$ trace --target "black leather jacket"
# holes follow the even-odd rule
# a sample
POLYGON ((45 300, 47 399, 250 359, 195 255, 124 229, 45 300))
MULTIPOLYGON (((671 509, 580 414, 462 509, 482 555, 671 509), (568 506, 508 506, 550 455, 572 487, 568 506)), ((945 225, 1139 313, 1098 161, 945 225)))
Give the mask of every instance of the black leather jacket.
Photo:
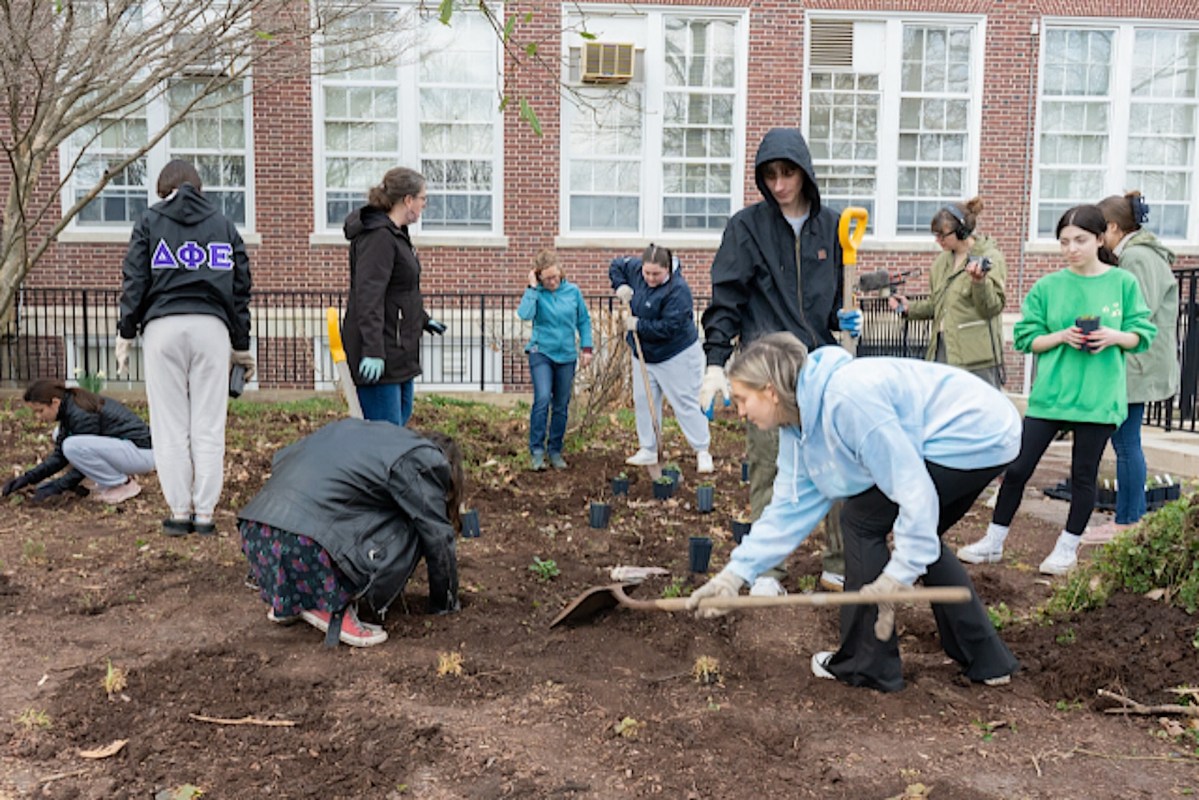
POLYGON ((387 422, 345 419, 333 422, 275 454, 271 476, 258 495, 244 508, 238 517, 311 538, 326 550, 360 597, 381 615, 395 601, 422 557, 427 561, 430 613, 452 612, 459 609, 455 533, 447 514, 446 498, 452 484, 449 464, 438 446, 404 427, 387 422))
MULTIPOLYGON (((72 394, 69 390, 60 402, 57 433, 54 451, 37 466, 27 472, 26 476, 31 484, 37 483, 61 471, 70 465, 62 449, 63 442, 71 436, 83 434, 98 435, 128 440, 141 449, 151 449, 151 435, 148 426, 140 417, 116 400, 106 397, 99 412, 94 413, 85 410, 75 403, 72 394)), ((61 491, 72 489, 84 479, 84 475, 73 467, 53 484, 61 491)))

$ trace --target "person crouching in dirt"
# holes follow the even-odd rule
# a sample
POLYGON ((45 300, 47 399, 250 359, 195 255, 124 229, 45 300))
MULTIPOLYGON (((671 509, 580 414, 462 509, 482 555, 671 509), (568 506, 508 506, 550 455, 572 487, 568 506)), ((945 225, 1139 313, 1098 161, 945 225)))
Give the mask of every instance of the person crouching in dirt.
POLYGON ((70 467, 64 476, 36 487, 32 500, 39 502, 69 491, 82 496, 89 492, 81 485, 86 477, 97 485, 93 498, 114 505, 138 495, 142 488, 133 476, 154 471, 154 461, 149 427, 142 419, 118 401, 80 388, 69 388, 60 380, 40 379, 28 386, 23 398, 42 422, 56 422, 55 447, 49 456, 36 467, 3 483, 0 496, 6 496, 25 487, 34 485, 70 467))
MULTIPOLYGON (((845 499, 841 516, 847 572, 845 589, 875 595, 908 589, 922 576, 926 586, 965 586, 974 595, 968 604, 932 604, 944 651, 960 665, 969 679, 992 685, 1006 684, 1019 665, 996 632, 962 565, 939 537, 963 516, 984 488, 1020 452, 1021 422, 1018 412, 1002 394, 970 373, 945 365, 898 358, 853 359, 840 347, 822 347, 811 353, 790 333, 776 333, 760 338, 734 357, 727 370, 739 414, 762 430, 780 428, 778 474, 772 500, 720 573, 691 595, 688 606, 705 618, 726 612, 697 607, 702 598, 731 596, 797 549, 837 499, 845 499), (894 552, 888 551, 887 535, 894 531, 894 552)), ((889 692, 904 688, 892 603, 843 607, 840 650, 814 654, 811 664, 814 675, 889 692)))
POLYGON ((453 440, 439 433, 423 435, 388 422, 346 419, 333 422, 275 454, 269 480, 238 516, 243 550, 263 600, 269 604, 268 620, 283 626, 302 620, 326 633, 327 647, 339 641, 359 648, 382 643, 388 638, 382 627, 361 622, 356 611, 359 603, 380 619, 397 598, 421 559, 425 559, 429 584, 428 611, 434 615, 459 611, 455 532, 460 529, 459 509, 464 487, 461 451, 453 440))

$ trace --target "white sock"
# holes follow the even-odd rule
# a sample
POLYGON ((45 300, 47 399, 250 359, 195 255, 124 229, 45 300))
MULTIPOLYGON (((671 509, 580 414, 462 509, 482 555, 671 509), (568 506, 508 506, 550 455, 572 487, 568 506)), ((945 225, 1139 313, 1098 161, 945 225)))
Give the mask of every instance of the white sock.
POLYGON ((1060 533, 1056 544, 1056 548, 1064 549, 1076 553, 1080 543, 1080 536, 1064 530, 1060 533))
POLYGON ((988 526, 985 536, 992 541, 1002 546, 1009 532, 1010 527, 997 524, 992 522, 988 526))

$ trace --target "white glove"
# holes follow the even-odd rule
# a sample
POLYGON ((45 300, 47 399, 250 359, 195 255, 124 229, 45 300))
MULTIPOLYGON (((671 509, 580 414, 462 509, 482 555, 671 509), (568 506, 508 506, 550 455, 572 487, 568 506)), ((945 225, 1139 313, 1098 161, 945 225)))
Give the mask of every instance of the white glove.
POLYGON ((728 609, 699 608, 700 601, 705 598, 736 597, 745 583, 739 576, 725 568, 708 582, 694 591, 689 597, 687 603, 687 610, 694 610, 697 618, 714 618, 728 614, 728 609))
POLYGON ((624 284, 615 289, 615 294, 620 300, 626 304, 630 304, 634 293, 633 289, 629 284, 624 284))
POLYGON ((233 365, 242 366, 245 370, 245 380, 249 382, 255 373, 255 358, 249 350, 241 351, 236 350, 232 352, 231 361, 233 365))
POLYGON ((700 408, 706 411, 712 406, 718 393, 722 394, 726 405, 731 401, 731 389, 722 366, 709 365, 706 370, 702 380, 699 398, 700 408))
POLYGON ((636 332, 638 329, 639 318, 632 315, 627 315, 624 319, 624 326, 626 331, 632 332, 636 332))
MULTIPOLYGON (((894 631, 895 611, 893 602, 879 602, 876 622, 874 630, 877 639, 881 641, 888 641, 892 636, 894 631)), ((861 595, 871 595, 889 593, 897 591, 912 590, 911 586, 905 585, 883 573, 875 581, 862 587, 860 591, 861 595)))
POLYGON ((118 336, 115 346, 115 351, 117 366, 116 373, 118 378, 127 379, 129 375, 130 356, 131 350, 135 340, 131 339, 126 339, 118 336))

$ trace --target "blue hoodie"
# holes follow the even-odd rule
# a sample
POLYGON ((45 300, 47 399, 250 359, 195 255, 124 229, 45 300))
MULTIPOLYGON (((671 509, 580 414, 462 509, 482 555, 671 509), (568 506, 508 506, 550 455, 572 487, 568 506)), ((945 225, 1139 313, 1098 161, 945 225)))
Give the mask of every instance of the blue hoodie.
POLYGON ((526 288, 516 313, 521 320, 533 320, 533 331, 525 350, 529 352, 539 352, 555 363, 563 364, 577 361, 576 336, 577 330, 580 347, 584 350, 592 349, 592 335, 590 317, 583 295, 576 285, 563 278, 557 289, 552 292, 543 286, 526 288))
POLYGON ((924 462, 964 470, 1006 465, 1018 455, 1022 428, 1019 413, 1004 395, 967 371, 941 364, 900 358, 853 359, 839 346, 816 349, 800 372, 796 392, 802 426, 781 427, 777 475, 770 504, 731 556, 728 568, 748 583, 783 560, 803 541, 826 514, 834 500, 852 497, 875 486, 900 507, 894 526, 895 551, 883 572, 903 584, 912 585, 940 555, 938 495, 924 462))
MULTIPOLYGON (((657 287, 650 287, 642 275, 642 259, 624 256, 613 259, 610 265, 609 275, 613 290, 627 284, 634 290, 630 311, 638 318, 637 331, 646 363, 655 364, 667 361, 685 350, 698 340, 698 332, 695 323, 692 293, 679 268, 677 259, 666 281, 657 287)), ((625 338, 636 357, 636 351, 631 331, 625 338)))

